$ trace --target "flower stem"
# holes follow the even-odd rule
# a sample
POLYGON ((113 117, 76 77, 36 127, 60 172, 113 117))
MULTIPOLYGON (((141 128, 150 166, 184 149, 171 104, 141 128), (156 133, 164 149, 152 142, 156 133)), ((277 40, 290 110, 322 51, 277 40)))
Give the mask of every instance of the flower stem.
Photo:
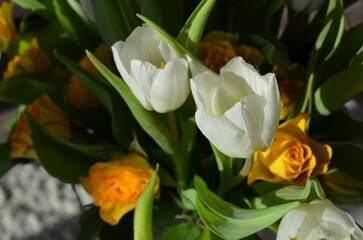
POLYGON ((169 127, 170 130, 172 135, 177 143, 179 143, 179 133, 177 124, 175 114, 172 110, 171 112, 167 112, 167 119, 169 127))

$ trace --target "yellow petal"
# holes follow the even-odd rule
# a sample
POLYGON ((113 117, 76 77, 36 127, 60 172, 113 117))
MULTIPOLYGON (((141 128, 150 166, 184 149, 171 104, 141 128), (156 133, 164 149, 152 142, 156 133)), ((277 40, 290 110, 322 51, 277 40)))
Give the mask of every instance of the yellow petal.
POLYGON ((309 117, 309 114, 305 113, 300 113, 297 117, 284 123, 279 126, 278 131, 284 132, 289 134, 293 136, 298 139, 298 140, 304 144, 308 144, 308 141, 306 133, 306 123, 309 117))

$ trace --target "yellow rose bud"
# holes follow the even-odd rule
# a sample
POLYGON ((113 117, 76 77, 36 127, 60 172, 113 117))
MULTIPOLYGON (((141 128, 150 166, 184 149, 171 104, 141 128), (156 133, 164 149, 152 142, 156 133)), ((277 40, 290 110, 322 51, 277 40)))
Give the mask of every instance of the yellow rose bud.
POLYGON ((211 70, 219 74, 221 68, 227 64, 231 59, 235 57, 240 56, 248 63, 252 64, 257 70, 264 60, 264 57, 260 51, 256 48, 250 46, 242 45, 235 45, 238 41, 238 34, 226 33, 222 31, 212 31, 206 35, 200 43, 198 51, 198 55, 211 70))
POLYGON ((7 70, 4 72, 3 77, 5 79, 15 76, 24 74, 29 73, 45 73, 49 71, 51 66, 50 60, 44 52, 39 47, 37 39, 33 38, 30 43, 28 47, 21 54, 16 56, 8 63, 7 70))
MULTIPOLYGON (((99 103, 99 101, 86 87, 75 75, 72 75, 70 79, 69 86, 68 85, 67 95, 72 104, 78 109, 86 107, 96 107, 99 103)), ((114 69, 113 60, 105 44, 100 44, 97 48, 94 54, 94 56, 102 62, 106 66, 110 69, 114 69)), ((98 75, 96 76, 102 77, 102 75, 94 66, 90 61, 86 55, 80 60, 79 65, 93 74, 98 75)))
POLYGON ((258 180, 262 180, 275 183, 290 183, 304 185, 309 177, 311 175, 315 176, 323 174, 328 170, 328 166, 332 155, 332 150, 329 145, 321 144, 317 142, 313 139, 306 135, 305 126, 309 115, 305 113, 301 113, 295 118, 280 125, 271 146, 266 152, 258 151, 254 154, 254 160, 253 165, 248 177, 248 185, 258 180))
MULTIPOLYGON (((129 154, 129 155, 107 162, 99 162, 95 164, 90 168, 88 178, 81 178, 80 180, 83 186, 90 195, 92 195, 95 200, 94 204, 100 207, 100 217, 106 222, 112 225, 116 225, 124 215, 134 209, 140 196, 149 182, 154 171, 145 158, 142 157, 136 154, 129 154)), ((159 179, 154 191, 156 194, 159 189, 159 179)))
POLYGON ((8 42, 12 41, 16 31, 14 23, 12 14, 13 12, 14 3, 12 2, 4 2, 1 4, 0 11, 0 42, 1 40, 0 52, 4 52, 7 48, 8 42))
MULTIPOLYGON (((63 111, 56 106, 51 100, 48 95, 44 94, 35 101, 26 107, 25 112, 29 113, 31 116, 37 120, 52 133, 56 136, 66 141, 70 140, 71 136, 69 122, 68 118, 63 111)), ((22 114, 19 120, 14 131, 11 136, 11 145, 10 158, 27 158, 36 159, 38 158, 34 149, 32 141, 30 136, 31 132, 26 119, 22 114)))

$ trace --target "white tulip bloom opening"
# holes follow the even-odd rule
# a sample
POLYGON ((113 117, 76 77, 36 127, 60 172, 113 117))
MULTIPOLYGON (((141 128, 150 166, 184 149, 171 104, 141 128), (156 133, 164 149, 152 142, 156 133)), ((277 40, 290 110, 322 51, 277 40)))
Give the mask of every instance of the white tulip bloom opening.
POLYGON ((347 213, 338 208, 329 200, 325 199, 326 200, 315 200, 309 203, 311 204, 304 203, 295 208, 284 216, 280 224, 277 235, 277 240, 289 240, 293 239, 298 240, 319 240, 323 239, 330 240, 340 240, 363 239, 363 232, 357 225, 352 217, 347 213))
POLYGON ((148 25, 144 25, 135 29, 125 41, 118 41, 112 47, 113 55, 117 68, 124 80, 143 107, 149 110, 154 110, 161 113, 172 111, 180 107, 184 102, 189 94, 190 90, 188 71, 188 65, 186 60, 178 57, 174 50, 148 25))
POLYGON ((275 75, 271 73, 261 76, 251 65, 247 63, 240 57, 236 57, 229 61, 220 71, 220 75, 216 74, 198 62, 189 58, 189 63, 194 76, 191 80, 191 88, 194 99, 198 109, 195 115, 197 125, 206 138, 222 152, 228 156, 240 158, 250 158, 255 151, 268 149, 272 142, 279 123, 280 105, 280 97, 275 75))

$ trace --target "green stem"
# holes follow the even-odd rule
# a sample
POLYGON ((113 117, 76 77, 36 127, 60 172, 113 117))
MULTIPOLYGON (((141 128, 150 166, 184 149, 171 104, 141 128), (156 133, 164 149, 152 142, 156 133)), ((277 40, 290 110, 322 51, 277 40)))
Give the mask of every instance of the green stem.
POLYGON ((171 112, 167 112, 167 119, 169 127, 170 130, 172 135, 177 143, 179 143, 179 133, 177 124, 175 114, 172 110, 171 112))

